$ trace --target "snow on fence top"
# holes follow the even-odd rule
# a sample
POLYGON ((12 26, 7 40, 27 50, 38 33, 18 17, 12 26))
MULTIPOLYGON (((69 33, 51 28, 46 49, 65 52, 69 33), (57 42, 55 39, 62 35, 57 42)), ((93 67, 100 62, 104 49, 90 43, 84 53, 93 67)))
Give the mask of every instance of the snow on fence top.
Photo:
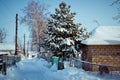
POLYGON ((92 36, 88 39, 82 42, 84 44, 120 44, 120 26, 102 26, 95 28, 92 32, 92 36))

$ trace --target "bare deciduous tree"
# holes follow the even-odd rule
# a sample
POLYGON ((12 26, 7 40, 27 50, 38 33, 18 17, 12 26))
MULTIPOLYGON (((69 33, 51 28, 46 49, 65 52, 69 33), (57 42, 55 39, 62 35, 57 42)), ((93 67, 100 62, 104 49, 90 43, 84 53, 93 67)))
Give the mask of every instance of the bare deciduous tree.
POLYGON ((113 1, 114 2, 110 5, 112 6, 116 5, 117 7, 116 8, 118 12, 118 14, 117 15, 113 17, 113 19, 118 21, 120 24, 120 0, 117 0, 113 1))
POLYGON ((21 19, 21 23, 23 23, 27 24, 30 28, 32 41, 30 42, 32 42, 32 46, 36 47, 38 52, 39 50, 40 52, 40 45, 39 45, 41 41, 40 36, 41 35, 45 35, 43 32, 44 29, 45 31, 46 27, 46 20, 47 22, 46 18, 47 12, 46 13, 47 9, 46 6, 39 3, 39 2, 38 2, 33 1, 29 2, 27 6, 23 8, 23 11, 24 15, 21 19))
POLYGON ((4 28, 0 28, 0 43, 3 43, 4 39, 5 39, 7 34, 4 28))

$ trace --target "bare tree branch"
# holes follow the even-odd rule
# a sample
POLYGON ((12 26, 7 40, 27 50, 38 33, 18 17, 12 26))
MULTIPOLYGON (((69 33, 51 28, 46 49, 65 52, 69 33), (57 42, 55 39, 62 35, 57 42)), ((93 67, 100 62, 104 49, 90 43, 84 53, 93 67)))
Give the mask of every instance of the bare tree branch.
POLYGON ((120 22, 120 0, 117 0, 113 1, 113 2, 110 6, 118 5, 117 6, 116 8, 118 13, 117 15, 113 17, 113 19, 118 21, 119 24, 120 22))
POLYGON ((116 4, 119 4, 120 2, 120 0, 116 0, 112 2, 113 3, 109 5, 112 6, 116 4))
POLYGON ((5 39, 7 34, 4 28, 0 28, 0 43, 3 43, 4 39, 5 39))
POLYGON ((28 25, 30 29, 32 40, 33 45, 32 46, 36 44, 37 43, 36 47, 40 48, 39 47, 39 45, 41 41, 40 36, 41 35, 46 35, 43 33, 43 29, 44 31, 46 29, 46 25, 47 17, 46 18, 47 14, 46 10, 47 12, 47 7, 46 6, 39 3, 40 2, 30 1, 32 2, 28 2, 30 3, 25 7, 22 9, 24 14, 24 15, 21 19, 21 23, 24 23, 28 25))

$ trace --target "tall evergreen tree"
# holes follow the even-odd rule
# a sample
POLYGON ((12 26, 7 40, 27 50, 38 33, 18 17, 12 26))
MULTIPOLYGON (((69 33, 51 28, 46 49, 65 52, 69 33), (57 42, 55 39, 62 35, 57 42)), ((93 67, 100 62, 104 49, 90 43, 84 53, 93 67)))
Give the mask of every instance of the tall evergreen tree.
POLYGON ((48 29, 47 27, 48 38, 47 42, 49 46, 52 51, 56 52, 56 53, 58 56, 61 52, 64 57, 71 55, 74 55, 79 53, 80 46, 79 45, 81 41, 86 39, 89 38, 90 34, 91 33, 87 32, 87 30, 81 27, 81 24, 77 23, 79 24, 74 23, 74 18, 76 14, 77 13, 74 13, 70 12, 70 5, 68 5, 64 2, 63 2, 59 4, 59 8, 56 8, 55 10, 55 14, 51 14, 51 18, 48 21, 48 29))

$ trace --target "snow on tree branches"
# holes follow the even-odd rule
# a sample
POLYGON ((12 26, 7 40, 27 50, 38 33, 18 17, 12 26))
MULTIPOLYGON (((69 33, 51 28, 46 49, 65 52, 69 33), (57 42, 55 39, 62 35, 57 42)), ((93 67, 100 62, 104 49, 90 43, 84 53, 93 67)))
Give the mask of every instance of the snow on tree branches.
POLYGON ((79 53, 79 51, 80 47, 77 45, 80 45, 80 42, 83 40, 87 40, 85 39, 89 38, 90 34, 85 28, 81 27, 81 24, 79 23, 75 24, 77 23, 74 23, 75 18, 74 20, 74 18, 76 14, 77 13, 74 13, 70 12, 70 8, 71 8, 69 4, 68 6, 65 2, 61 2, 63 3, 60 3, 59 8, 56 8, 55 10, 55 14, 51 14, 51 18, 48 21, 48 25, 47 32, 49 36, 48 35, 48 40, 47 42, 51 50, 59 54, 60 53, 61 53, 66 56, 68 55, 69 56, 70 54, 74 55, 79 53), (77 46, 79 47, 76 47, 77 46))

